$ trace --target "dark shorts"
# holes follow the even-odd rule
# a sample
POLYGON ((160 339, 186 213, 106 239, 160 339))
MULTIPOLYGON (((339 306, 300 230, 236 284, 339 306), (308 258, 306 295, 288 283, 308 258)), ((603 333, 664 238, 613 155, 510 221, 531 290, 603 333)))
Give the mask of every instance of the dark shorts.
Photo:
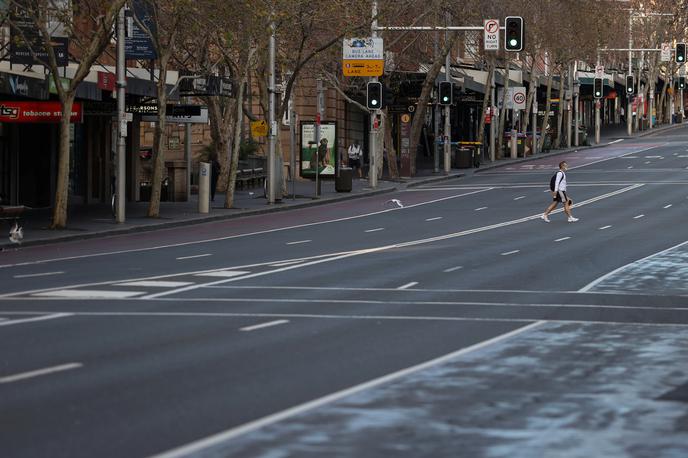
POLYGON ((350 158, 349 157, 348 162, 349 167, 354 168, 360 168, 360 159, 356 159, 350 158))
POLYGON ((561 203, 569 200, 568 196, 567 196, 565 191, 561 191, 556 193, 555 197, 553 197, 553 201, 561 203), (564 197, 562 200, 562 193, 564 197))

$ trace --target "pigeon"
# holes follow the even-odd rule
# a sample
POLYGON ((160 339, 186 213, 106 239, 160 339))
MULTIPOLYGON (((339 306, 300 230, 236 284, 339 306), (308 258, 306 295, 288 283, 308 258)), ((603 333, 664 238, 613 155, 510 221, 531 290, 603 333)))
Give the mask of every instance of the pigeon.
POLYGON ((402 208, 404 207, 402 203, 402 202, 397 199, 392 199, 386 202, 387 203, 391 203, 395 204, 398 208, 402 208))
POLYGON ((22 227, 18 225, 19 224, 15 222, 14 226, 11 229, 9 233, 9 238, 10 242, 18 244, 23 240, 23 231, 22 227))

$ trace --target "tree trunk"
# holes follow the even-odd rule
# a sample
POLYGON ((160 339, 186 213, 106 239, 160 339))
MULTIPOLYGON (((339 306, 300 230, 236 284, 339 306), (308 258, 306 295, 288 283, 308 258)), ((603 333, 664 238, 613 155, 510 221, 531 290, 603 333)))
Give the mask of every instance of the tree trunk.
POLYGON ((241 139, 241 127, 243 119, 243 107, 244 87, 247 80, 248 68, 247 68, 238 86, 236 109, 234 130, 233 147, 230 155, 231 159, 229 169, 228 184, 226 190, 224 208, 233 208, 234 193, 236 185, 236 178, 238 167, 241 139))
POLYGON ((565 84, 564 70, 565 66, 562 64, 560 73, 559 96, 559 105, 557 115, 557 133, 554 148, 559 149, 561 145, 562 132, 564 112, 564 96, 565 84))
POLYGON ((225 189, 227 185, 230 168, 231 157, 230 146, 232 139, 231 127, 234 120, 235 106, 227 100, 220 97, 210 96, 205 99, 209 110, 209 122, 211 138, 214 150, 221 167, 220 175, 217 184, 219 189, 225 189))
POLYGON ((500 114, 497 132, 497 151, 496 157, 499 159, 503 157, 504 130, 505 126, 507 109, 506 105, 510 85, 509 70, 510 63, 508 57, 505 61, 505 67, 504 76, 505 82, 502 97, 500 114))
MULTIPOLYGON (((458 34, 454 32, 450 36, 439 55, 428 71, 422 86, 421 93, 416 106, 416 110, 413 117, 410 136, 411 170, 411 175, 415 177, 416 169, 416 157, 421 135, 428 103, 438 74, 444 63, 445 58, 458 38, 458 34)), ((445 71, 449 72, 449 68, 445 71)))
POLYGON ((521 123, 522 129, 522 133, 526 134, 529 126, 531 110, 533 109, 533 103, 538 86, 537 82, 537 78, 535 75, 535 63, 537 59, 533 58, 530 70, 530 81, 531 81, 528 94, 528 98, 526 104, 526 108, 523 122, 521 123))
POLYGON ((551 106, 551 95, 553 80, 553 73, 550 71, 547 82, 547 89, 546 96, 545 111, 542 122, 541 127, 541 133, 540 142, 538 150, 543 151, 544 146, 547 133, 547 128, 549 121, 549 114, 551 106))
POLYGON ((486 82, 485 87, 485 92, 482 106, 481 117, 478 134, 478 142, 483 144, 485 140, 484 130, 485 132, 485 115, 487 108, 490 104, 491 99, 492 95, 492 82, 494 70, 495 63, 494 58, 490 58, 488 66, 488 73, 486 82))
POLYGON ((76 92, 65 92, 65 98, 62 102, 62 117, 60 121, 59 149, 58 158, 58 167, 56 187, 56 192, 51 229, 58 229, 65 228, 67 224, 67 211, 69 196, 69 179, 70 157, 70 119, 76 92))
POLYGON ((171 54, 171 50, 166 50, 160 59, 159 79, 157 85, 157 93, 158 119, 154 133, 154 157, 153 161, 154 165, 151 194, 147 215, 148 217, 157 218, 160 216, 161 187, 165 170, 165 161, 164 146, 166 143, 166 113, 167 95, 165 82, 166 78, 168 61, 171 54))
POLYGON ((389 175, 391 179, 399 179, 399 171, 397 165, 397 152, 394 146, 392 135, 392 129, 391 114, 390 116, 388 110, 386 107, 383 112, 384 132, 384 143, 387 147, 387 158, 389 175))

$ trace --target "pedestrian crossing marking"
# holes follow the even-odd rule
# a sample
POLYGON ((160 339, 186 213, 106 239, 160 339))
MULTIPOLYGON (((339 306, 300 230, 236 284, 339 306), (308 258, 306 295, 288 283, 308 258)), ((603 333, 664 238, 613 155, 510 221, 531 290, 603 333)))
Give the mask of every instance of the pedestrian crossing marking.
POLYGON ((97 290, 90 290, 65 289, 61 290, 58 290, 35 293, 31 296, 41 297, 64 298, 87 299, 124 299, 142 295, 146 292, 138 291, 119 291, 97 290))
POLYGON ((251 272, 245 271, 222 270, 220 271, 216 271, 197 274, 194 276, 220 277, 229 278, 250 273, 251 272))
POLYGON ((190 285, 194 282, 170 281, 161 281, 145 280, 143 281, 137 281, 121 283, 116 283, 115 286, 127 286, 150 287, 180 287, 190 285))

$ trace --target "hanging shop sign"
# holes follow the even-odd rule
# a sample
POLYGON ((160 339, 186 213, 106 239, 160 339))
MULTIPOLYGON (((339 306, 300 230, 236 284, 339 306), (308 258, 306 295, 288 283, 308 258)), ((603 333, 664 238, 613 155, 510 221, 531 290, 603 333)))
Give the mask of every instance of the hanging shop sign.
MULTIPOLYGON (((0 101, 0 122, 7 123, 59 123, 62 117, 62 110, 60 102, 54 101, 0 101)), ((78 123, 82 122, 83 113, 81 102, 74 102, 69 122, 78 123)))

